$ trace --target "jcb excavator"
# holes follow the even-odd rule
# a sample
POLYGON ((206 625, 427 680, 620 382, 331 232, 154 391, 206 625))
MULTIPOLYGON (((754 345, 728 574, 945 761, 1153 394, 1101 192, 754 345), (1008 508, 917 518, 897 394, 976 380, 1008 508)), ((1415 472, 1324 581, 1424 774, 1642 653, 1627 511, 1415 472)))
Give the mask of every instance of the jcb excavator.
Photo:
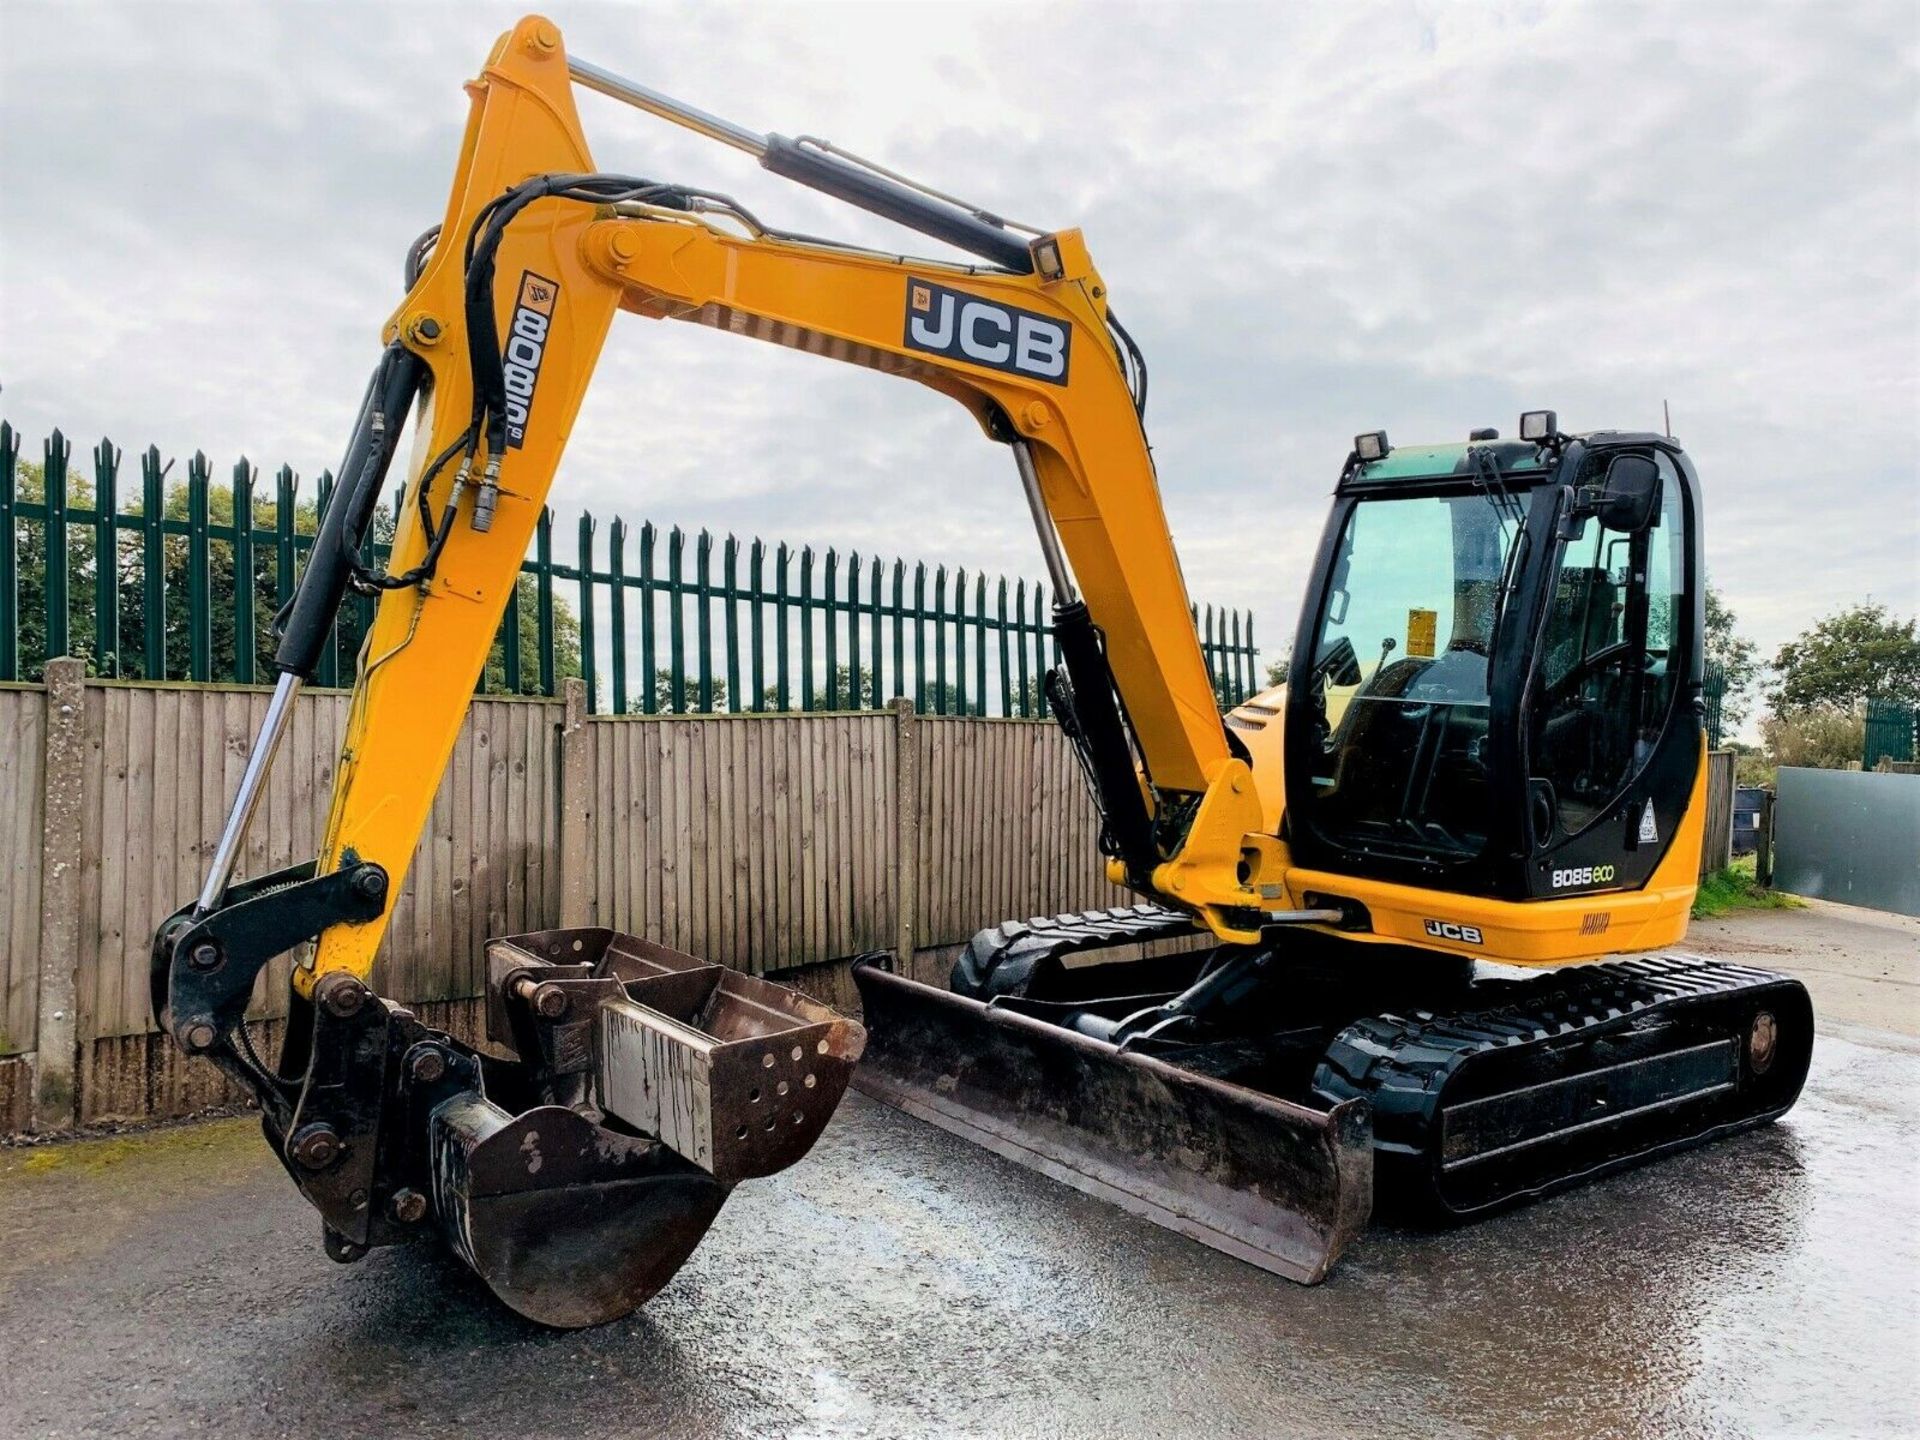
POLYGON ((1148 373, 1077 230, 1031 231, 814 139, 757 134, 567 55, 554 25, 531 16, 499 40, 479 77, 445 220, 418 242, 310 560, 280 624, 275 693, 200 894, 161 926, 153 946, 153 1004, 161 1027, 256 1095, 267 1135, 343 1262, 436 1226, 506 1304, 549 1325, 595 1324, 638 1306, 685 1261, 736 1182, 776 1172, 806 1153, 851 1079, 882 1099, 1283 1275, 1318 1280, 1370 1213, 1376 1158, 1431 1208, 1461 1216, 1780 1115, 1795 1099, 1811 1055, 1811 1008, 1800 985, 1759 971, 1669 957, 1560 968, 1678 941, 1693 897, 1703 812, 1701 498, 1688 458, 1662 435, 1562 433, 1550 411, 1523 416, 1518 439, 1396 449, 1377 431, 1355 441, 1307 590, 1290 684, 1221 716, 1197 640, 1143 427, 1148 373), (489 942, 486 1043, 462 1044, 369 988, 376 950, 608 328, 618 310, 709 325, 913 379, 957 400, 1012 457, 1057 598, 1047 695, 1091 782, 1110 876, 1151 903, 985 929, 940 986, 913 977, 913 956, 874 956, 855 967, 868 1030, 787 988, 608 930, 557 930, 489 942), (780 231, 714 190, 596 169, 574 109, 577 84, 752 154, 767 169, 949 244, 973 261, 913 259, 780 231), (279 874, 235 880, 240 842, 293 704, 348 589, 381 596, 360 662, 321 855, 279 874), (264 963, 312 940, 293 972, 287 1039, 274 1065, 257 1053, 245 1011, 264 963), (388 570, 366 564, 361 547, 391 460, 417 411, 417 441, 388 570), (1478 960, 1537 969, 1528 979, 1475 973, 1478 960))

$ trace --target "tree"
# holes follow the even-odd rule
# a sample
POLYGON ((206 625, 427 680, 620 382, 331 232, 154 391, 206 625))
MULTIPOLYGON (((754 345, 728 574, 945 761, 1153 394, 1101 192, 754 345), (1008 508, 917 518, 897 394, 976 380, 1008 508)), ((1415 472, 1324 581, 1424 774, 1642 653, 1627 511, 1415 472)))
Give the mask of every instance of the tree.
MULTIPOLYGON (((538 589, 536 577, 524 573, 518 578, 520 670, 518 694, 531 695, 540 693, 538 608, 538 589)), ((553 596, 552 633, 556 693, 565 679, 582 675, 579 620, 561 595, 553 596)), ((483 686, 488 693, 507 694, 504 646, 498 638, 486 663, 483 686)))
MULTIPOLYGON (((21 679, 42 679, 48 636, 46 593, 46 526, 29 522, 21 525, 16 551, 17 576, 17 629, 21 679)), ((69 585, 68 622, 70 637, 69 651, 88 662, 88 673, 99 673, 94 644, 93 613, 97 579, 92 533, 70 526, 67 541, 69 585)), ((16 468, 16 497, 20 503, 44 504, 46 496, 43 466, 22 460, 16 468)), ((91 482, 83 475, 70 471, 67 488, 69 505, 90 509, 93 496, 91 482)))
MULTIPOLYGON (((85 661, 89 675, 142 679, 181 678, 191 674, 190 551, 186 536, 168 533, 162 541, 165 598, 163 628, 165 677, 145 673, 146 580, 142 535, 122 528, 111 570, 118 614, 119 654, 100 655, 93 609, 101 577, 92 525, 68 525, 68 654, 85 661)), ((17 548, 19 634, 22 678, 39 679, 47 656, 46 526, 30 521, 20 526, 17 548)), ((217 681, 236 677, 235 556, 230 541, 213 537, 208 544, 210 675, 217 681)), ((270 628, 279 603, 276 553, 271 542, 256 540, 253 552, 253 639, 257 678, 268 678, 276 642, 270 628)), ((521 693, 537 693, 539 686, 537 591, 533 576, 520 576, 521 693)), ((554 596, 553 621, 556 681, 581 673, 578 619, 562 597, 554 596)), ((373 601, 349 598, 336 625, 336 650, 342 682, 350 679, 373 601)), ((45 475, 41 464, 21 461, 16 468, 17 496, 23 503, 45 503, 45 475)), ((208 486, 208 522, 215 531, 233 524, 233 495, 230 487, 208 486)), ((95 503, 92 479, 75 465, 67 476, 67 503, 71 509, 90 510, 95 503)), ((171 521, 189 518, 189 489, 177 483, 167 490, 163 511, 171 521)), ((497 642, 484 671, 487 690, 504 693, 504 648, 497 642)), ((272 530, 276 520, 276 499, 256 493, 252 509, 255 530, 272 530)), ((317 497, 297 501, 295 530, 309 536, 318 529, 317 497)), ((371 532, 377 545, 390 543, 394 529, 393 512, 384 504, 376 509, 371 532)))
MULTIPOLYGON (((728 686, 725 678, 717 675, 711 679, 712 703, 711 708, 703 710, 700 704, 698 672, 688 673, 683 680, 684 706, 677 712, 673 700, 672 670, 667 667, 657 667, 654 677, 654 700, 657 713, 721 713, 728 711, 728 686)), ((630 699, 630 705, 637 705, 639 701, 630 699)))
POLYGON ((1717 666, 1724 680, 1721 713, 1723 726, 1728 731, 1737 730, 1745 721, 1751 709, 1751 688, 1761 669, 1757 646, 1751 639, 1738 632, 1736 615, 1725 602, 1718 589, 1709 581, 1705 598, 1705 658, 1709 665, 1717 666))
POLYGON ((1866 601, 1828 616, 1781 647, 1772 664, 1778 681, 1770 697, 1777 715, 1815 708, 1849 710, 1869 700, 1884 699, 1920 704, 1920 638, 1914 618, 1898 619, 1882 604, 1866 601))
POLYGON ((1844 709, 1833 707, 1815 707, 1766 715, 1759 725, 1771 767, 1800 767, 1841 769, 1861 761, 1865 740, 1864 712, 1857 707, 1844 709))
POLYGON ((1287 684, 1290 672, 1291 655, 1289 650, 1267 665, 1265 672, 1266 685, 1270 688, 1287 684))

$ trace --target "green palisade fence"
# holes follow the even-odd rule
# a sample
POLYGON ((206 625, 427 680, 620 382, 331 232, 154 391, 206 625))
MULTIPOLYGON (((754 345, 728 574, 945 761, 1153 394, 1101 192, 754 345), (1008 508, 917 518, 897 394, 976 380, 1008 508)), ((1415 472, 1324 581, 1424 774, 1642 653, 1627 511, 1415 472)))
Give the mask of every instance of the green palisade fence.
POLYGON ((1920 751, 1920 707, 1907 701, 1877 699, 1866 702, 1863 768, 1870 771, 1876 768, 1883 759, 1898 763, 1912 762, 1920 751))
POLYGON ((1715 662, 1708 662, 1704 668, 1703 685, 1703 696, 1705 707, 1704 723, 1710 748, 1720 748, 1723 741, 1726 677, 1723 667, 1715 662))
MULTIPOLYGON (((1041 717, 1043 675, 1056 658, 1048 631, 1049 599, 1041 585, 957 568, 712 535, 580 516, 573 564, 556 560, 552 512, 543 513, 481 689, 553 696, 565 675, 582 673, 596 709, 620 714, 859 710, 907 695, 923 713, 1041 717)), ((56 430, 37 457, 23 456, 19 433, 0 422, 0 682, 36 678, 48 655, 78 654, 97 676, 261 683, 271 675, 272 617, 286 602, 334 485, 323 471, 304 505, 296 473, 282 465, 269 482, 243 457, 220 488, 205 455, 195 453, 180 480, 153 446, 130 465, 108 439, 93 448, 90 474, 75 476, 71 443, 56 430), (22 465, 39 465, 39 498, 22 497, 22 465)), ((1259 686, 1251 614, 1205 604, 1193 616, 1222 706, 1242 701, 1259 686)), ((356 595, 342 611, 315 678, 324 687, 347 682, 374 603, 356 595)), ((384 563, 398 496, 378 515, 367 555, 384 563)))

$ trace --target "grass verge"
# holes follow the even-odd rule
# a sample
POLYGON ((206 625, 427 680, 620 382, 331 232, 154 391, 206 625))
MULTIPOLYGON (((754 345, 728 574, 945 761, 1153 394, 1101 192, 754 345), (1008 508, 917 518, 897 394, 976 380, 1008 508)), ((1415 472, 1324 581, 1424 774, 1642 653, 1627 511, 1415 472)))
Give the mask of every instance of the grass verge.
POLYGON ((1760 886, 1756 880, 1753 856, 1739 857, 1731 865, 1701 879, 1692 911, 1693 919, 1714 918, 1739 910, 1791 909, 1805 908, 1805 901, 1796 896, 1760 886))

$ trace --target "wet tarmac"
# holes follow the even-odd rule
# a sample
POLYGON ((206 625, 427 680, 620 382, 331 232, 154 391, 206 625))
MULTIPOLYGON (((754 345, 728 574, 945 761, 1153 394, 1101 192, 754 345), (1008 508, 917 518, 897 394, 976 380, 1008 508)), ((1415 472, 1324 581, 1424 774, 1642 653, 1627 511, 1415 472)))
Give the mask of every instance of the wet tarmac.
POLYGON ((1372 1230, 1319 1289, 1293 1286, 1014 1167, 853 1095, 810 1158, 782 1177, 741 1188, 687 1268, 637 1317, 587 1333, 543 1332, 504 1313, 452 1259, 426 1245, 336 1267, 321 1255, 316 1222, 244 1119, 0 1154, 0 1434, 47 1435, 895 1436, 1696 1435, 1900 1434, 1920 1431, 1920 1042, 1858 1032, 1821 1036, 1807 1095, 1781 1124, 1473 1226, 1440 1234, 1372 1230))

